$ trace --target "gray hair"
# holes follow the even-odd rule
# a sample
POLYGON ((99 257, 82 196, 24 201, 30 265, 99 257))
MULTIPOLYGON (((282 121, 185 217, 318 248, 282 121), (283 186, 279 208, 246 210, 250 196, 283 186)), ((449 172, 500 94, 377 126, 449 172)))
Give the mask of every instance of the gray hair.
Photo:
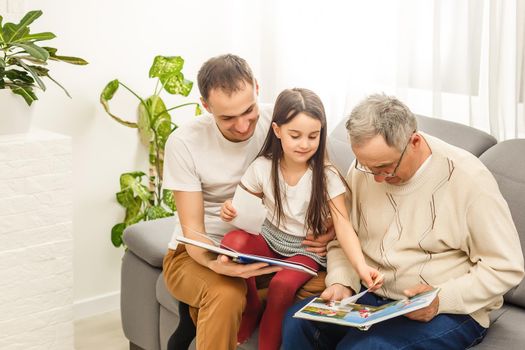
POLYGON ((388 146, 395 147, 401 151, 405 146, 412 133, 417 129, 417 122, 415 116, 406 105, 393 96, 388 96, 384 94, 373 94, 366 98, 353 109, 346 123, 346 128, 349 134, 352 145, 361 145, 377 135, 382 135, 388 146))

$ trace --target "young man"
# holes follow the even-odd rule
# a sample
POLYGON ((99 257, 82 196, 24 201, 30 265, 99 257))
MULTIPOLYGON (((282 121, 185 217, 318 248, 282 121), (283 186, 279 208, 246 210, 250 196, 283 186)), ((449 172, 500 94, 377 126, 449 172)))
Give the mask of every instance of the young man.
MULTIPOLYGON (((520 282, 524 274, 523 259, 518 236, 510 212, 494 178, 478 158, 467 152, 417 130, 417 122, 412 112, 397 99, 383 95, 373 95, 354 108, 346 125, 356 160, 347 177, 352 193, 352 221, 356 227, 367 263, 384 273, 384 285, 374 294, 368 293, 357 302, 362 304, 381 305, 392 300, 415 295, 435 287, 441 288, 438 297, 427 307, 373 326, 365 333, 355 328, 318 323, 292 318, 293 314, 307 302, 298 304, 290 309, 284 323, 283 337, 285 350, 299 348, 356 349, 382 348, 395 349, 463 349, 481 342, 489 325, 489 312, 502 306, 504 293, 520 282)), ((327 300, 339 300, 361 289, 360 281, 338 244, 334 242, 329 248, 327 286, 321 297, 327 300)))
MULTIPOLYGON (((271 273, 280 269, 263 263, 257 263, 244 265, 236 263, 224 256, 217 256, 197 247, 178 245, 174 237, 179 234, 195 240, 220 242, 223 235, 236 228, 220 219, 220 209, 223 202, 232 197, 237 184, 249 164, 254 160, 262 145, 270 125, 272 107, 258 105, 258 85, 247 62, 236 55, 224 55, 209 59, 201 68, 198 74, 198 83, 202 105, 210 113, 178 128, 169 138, 165 148, 164 187, 173 190, 177 207, 178 221, 164 261, 164 278, 167 288, 174 297, 196 310, 197 349, 234 349, 239 341, 246 340, 257 324, 249 324, 246 329, 239 330, 242 313, 250 304, 246 299, 246 287, 244 278, 271 273)), ((326 250, 326 242, 307 240, 305 244, 310 245, 312 250, 321 254, 326 250)))

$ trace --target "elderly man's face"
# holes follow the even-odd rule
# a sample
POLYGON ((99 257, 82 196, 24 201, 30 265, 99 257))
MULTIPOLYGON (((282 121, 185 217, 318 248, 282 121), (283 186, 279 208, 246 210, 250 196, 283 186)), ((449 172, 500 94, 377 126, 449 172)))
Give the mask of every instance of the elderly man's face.
POLYGON ((406 147, 401 151, 394 147, 388 146, 381 135, 377 135, 363 144, 357 145, 351 145, 357 160, 356 169, 363 170, 373 175, 375 181, 388 183, 392 185, 397 185, 405 183, 413 176, 419 165, 415 161, 414 153, 421 140, 419 134, 412 134, 407 142, 406 147))

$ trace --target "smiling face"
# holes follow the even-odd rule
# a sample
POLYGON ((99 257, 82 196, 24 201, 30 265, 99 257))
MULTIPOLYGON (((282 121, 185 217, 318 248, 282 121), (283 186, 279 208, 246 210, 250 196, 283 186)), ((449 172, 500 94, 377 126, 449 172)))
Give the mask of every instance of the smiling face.
POLYGON ((253 85, 246 82, 242 88, 229 94, 220 89, 215 89, 211 90, 207 101, 201 100, 203 105, 214 117, 216 123, 223 136, 230 141, 235 142, 241 142, 249 139, 254 133, 259 115, 259 110, 257 102, 258 90, 258 84, 253 85))
POLYGON ((287 163, 302 164, 306 164, 310 158, 314 156, 319 147, 321 131, 321 121, 311 117, 304 113, 300 113, 288 122, 279 126, 275 122, 271 125, 277 138, 281 140, 284 161, 287 163))

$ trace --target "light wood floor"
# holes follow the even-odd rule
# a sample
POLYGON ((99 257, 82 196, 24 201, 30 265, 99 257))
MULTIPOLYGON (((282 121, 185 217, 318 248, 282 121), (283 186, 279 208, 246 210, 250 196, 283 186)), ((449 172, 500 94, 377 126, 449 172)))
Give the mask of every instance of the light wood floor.
POLYGON ((75 330, 75 350, 125 350, 129 349, 129 343, 122 332, 120 316, 120 310, 116 310, 110 312, 84 319, 75 322, 74 326, 75 330))

